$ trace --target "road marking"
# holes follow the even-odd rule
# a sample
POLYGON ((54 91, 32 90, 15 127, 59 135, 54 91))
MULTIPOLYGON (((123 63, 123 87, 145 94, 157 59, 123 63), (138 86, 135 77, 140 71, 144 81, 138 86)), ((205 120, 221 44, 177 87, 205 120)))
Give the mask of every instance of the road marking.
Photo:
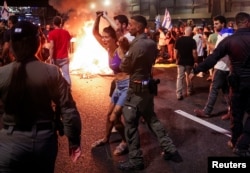
POLYGON ((213 124, 203 120, 204 119, 201 119, 185 112, 181 110, 175 110, 175 112, 185 117, 201 124, 220 133, 221 133, 231 138, 231 132, 227 130, 213 124))

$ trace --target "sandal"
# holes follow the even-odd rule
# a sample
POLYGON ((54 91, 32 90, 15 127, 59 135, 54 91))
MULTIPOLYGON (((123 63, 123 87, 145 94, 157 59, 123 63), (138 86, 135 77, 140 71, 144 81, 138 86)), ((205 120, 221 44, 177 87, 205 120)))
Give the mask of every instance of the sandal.
POLYGON ((127 153, 128 151, 128 147, 126 143, 120 143, 116 148, 114 152, 113 153, 113 154, 119 156, 117 155, 122 155, 127 153))
POLYGON ((96 141, 91 145, 92 148, 96 148, 97 147, 102 146, 108 143, 109 142, 105 142, 103 139, 100 139, 96 141))

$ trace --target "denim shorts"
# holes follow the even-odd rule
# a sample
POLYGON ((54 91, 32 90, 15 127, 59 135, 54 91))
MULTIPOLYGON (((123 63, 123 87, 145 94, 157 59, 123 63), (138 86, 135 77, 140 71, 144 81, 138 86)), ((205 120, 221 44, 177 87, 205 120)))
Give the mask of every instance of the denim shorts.
POLYGON ((126 80, 122 80, 116 81, 116 87, 113 93, 111 98, 111 102, 115 104, 116 105, 123 106, 127 96, 127 92, 129 87, 129 79, 124 79, 126 80))

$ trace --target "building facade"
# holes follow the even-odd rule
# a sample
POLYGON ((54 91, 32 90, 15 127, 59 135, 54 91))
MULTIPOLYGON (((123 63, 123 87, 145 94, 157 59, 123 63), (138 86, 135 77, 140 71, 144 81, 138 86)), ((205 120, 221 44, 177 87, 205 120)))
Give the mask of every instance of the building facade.
POLYGON ((241 11, 250 12, 250 0, 129 0, 129 13, 132 15, 139 14, 147 17, 147 19, 153 21, 158 14, 160 14, 162 19, 166 8, 167 8, 171 15, 172 20, 177 21, 175 20, 198 19, 210 19, 216 15, 223 15, 228 18, 233 18, 237 12, 241 11))

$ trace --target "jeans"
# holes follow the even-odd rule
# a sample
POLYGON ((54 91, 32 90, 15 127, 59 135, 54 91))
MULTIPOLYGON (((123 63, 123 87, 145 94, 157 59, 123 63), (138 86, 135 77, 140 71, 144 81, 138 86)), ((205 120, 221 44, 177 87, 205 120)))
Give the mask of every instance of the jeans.
POLYGON ((62 75, 70 86, 71 84, 71 80, 69 72, 69 58, 65 58, 61 59, 53 59, 55 65, 59 67, 61 69, 62 75))
POLYGON ((192 69, 192 66, 189 66, 177 65, 177 74, 176 89, 176 93, 177 97, 179 97, 183 96, 183 92, 182 94, 183 88, 183 82, 185 76, 185 79, 187 87, 187 94, 191 94, 193 91, 193 86, 192 81, 189 77, 189 75, 192 69))
POLYGON ((126 99, 128 89, 129 85, 129 79, 125 79, 125 80, 116 81, 116 87, 113 93, 111 98, 111 102, 115 104, 116 105, 123 106, 126 99))
POLYGON ((218 69, 214 69, 213 75, 212 78, 212 83, 211 81, 210 89, 207 102, 204 108, 204 112, 207 114, 211 114, 213 110, 213 108, 217 99, 218 94, 220 89, 221 89, 224 95, 225 100, 229 109, 230 105, 229 92, 229 87, 227 79, 229 74, 229 71, 223 71, 218 69))

